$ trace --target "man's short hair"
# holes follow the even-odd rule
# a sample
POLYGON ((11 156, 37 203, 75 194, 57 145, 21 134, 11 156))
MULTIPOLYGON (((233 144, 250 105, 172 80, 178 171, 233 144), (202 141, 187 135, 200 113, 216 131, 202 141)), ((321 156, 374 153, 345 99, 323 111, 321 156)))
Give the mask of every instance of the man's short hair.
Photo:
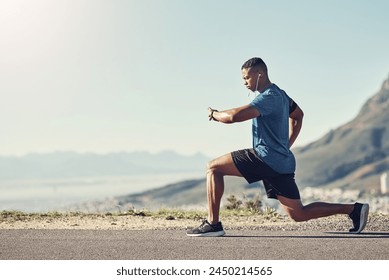
POLYGON ((246 61, 242 66, 241 70, 246 69, 250 69, 255 68, 263 70, 266 74, 267 72, 267 67, 265 63, 261 58, 255 57, 246 61))

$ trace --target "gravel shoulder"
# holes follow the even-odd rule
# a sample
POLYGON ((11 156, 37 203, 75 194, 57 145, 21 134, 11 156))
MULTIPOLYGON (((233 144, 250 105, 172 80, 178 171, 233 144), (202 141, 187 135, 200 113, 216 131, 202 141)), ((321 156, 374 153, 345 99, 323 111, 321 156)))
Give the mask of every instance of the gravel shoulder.
MULTIPOLYGON (((84 215, 61 215, 47 216, 43 215, 37 216, 31 215, 21 216, 2 216, 0 219, 0 229, 53 229, 120 230, 161 230, 174 229, 181 230, 200 225, 200 219, 177 218, 169 216, 165 217, 139 216, 125 215, 121 216, 110 215, 86 214, 84 215)), ((220 217, 225 229, 237 230, 242 229, 254 230, 258 229, 267 230, 300 231, 298 230, 319 231, 348 231, 352 224, 349 218, 341 215, 317 219, 305 222, 298 223, 291 220, 287 217, 282 216, 270 219, 260 215, 254 216, 236 216, 220 217)), ((389 214, 371 214, 367 225, 364 231, 389 232, 389 214)))

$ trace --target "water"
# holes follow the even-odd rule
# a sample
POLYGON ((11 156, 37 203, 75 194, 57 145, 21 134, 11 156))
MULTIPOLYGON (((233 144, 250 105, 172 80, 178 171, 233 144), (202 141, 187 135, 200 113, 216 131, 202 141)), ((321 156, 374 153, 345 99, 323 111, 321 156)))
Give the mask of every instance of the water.
POLYGON ((172 174, 157 174, 126 176, 61 179, 29 180, 0 181, 0 211, 5 210, 18 210, 28 212, 41 212, 54 211, 63 209, 67 206, 88 201, 101 200, 117 196, 137 193, 164 186, 168 184, 190 179, 196 179, 204 177, 204 174, 194 173, 176 173, 172 174))

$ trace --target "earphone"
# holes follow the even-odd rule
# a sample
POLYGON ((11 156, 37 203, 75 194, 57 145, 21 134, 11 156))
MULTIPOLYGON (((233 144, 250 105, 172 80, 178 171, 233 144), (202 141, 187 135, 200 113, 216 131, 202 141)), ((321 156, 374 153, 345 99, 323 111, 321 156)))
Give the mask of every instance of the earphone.
POLYGON ((257 79, 255 91, 256 93, 259 81, 259 76, 260 78, 261 74, 258 74, 257 79))

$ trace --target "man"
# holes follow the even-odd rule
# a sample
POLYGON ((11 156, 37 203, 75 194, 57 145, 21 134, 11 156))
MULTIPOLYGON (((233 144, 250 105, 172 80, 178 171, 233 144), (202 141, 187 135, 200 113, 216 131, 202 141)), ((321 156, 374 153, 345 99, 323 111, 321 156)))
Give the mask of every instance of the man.
POLYGON ((243 177, 250 183, 262 180, 266 190, 268 198, 278 199, 286 213, 294 220, 298 222, 338 214, 348 214, 353 223, 352 233, 360 233, 366 225, 369 211, 369 205, 360 203, 350 204, 338 204, 317 202, 304 206, 301 201, 299 191, 294 179, 295 167, 295 158, 290 148, 298 136, 302 126, 303 112, 299 106, 282 90, 269 80, 267 66, 261 58, 252 58, 243 64, 242 69, 244 84, 251 91, 260 93, 250 104, 224 111, 220 111, 209 108, 209 120, 225 123, 243 122, 252 119, 252 128, 253 148, 233 152, 210 161, 208 165, 207 176, 208 218, 198 227, 187 231, 188 236, 223 236, 225 233, 219 218, 220 203, 224 190, 224 176, 236 176, 243 177))

